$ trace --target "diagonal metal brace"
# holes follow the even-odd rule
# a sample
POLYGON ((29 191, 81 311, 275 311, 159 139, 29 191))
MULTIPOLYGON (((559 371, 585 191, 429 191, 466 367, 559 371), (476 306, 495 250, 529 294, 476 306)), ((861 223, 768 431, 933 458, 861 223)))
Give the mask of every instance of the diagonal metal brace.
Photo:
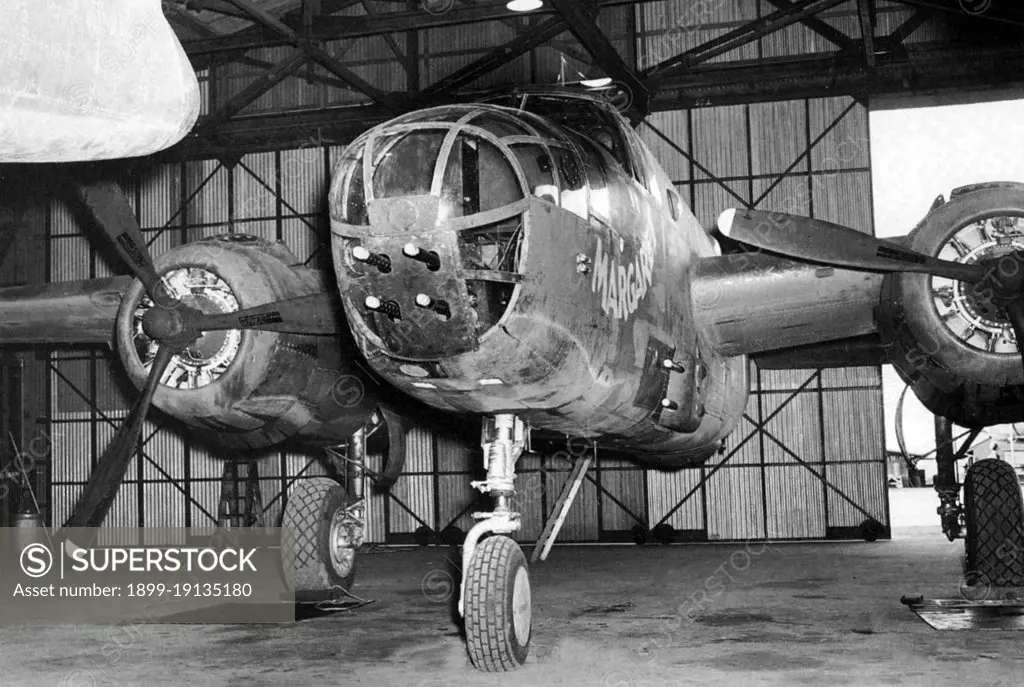
POLYGON ((531 557, 531 563, 535 563, 546 559, 552 547, 572 505, 594 457, 591 452, 577 459, 569 476, 556 502, 552 508, 552 512, 542 533, 537 541, 531 557))

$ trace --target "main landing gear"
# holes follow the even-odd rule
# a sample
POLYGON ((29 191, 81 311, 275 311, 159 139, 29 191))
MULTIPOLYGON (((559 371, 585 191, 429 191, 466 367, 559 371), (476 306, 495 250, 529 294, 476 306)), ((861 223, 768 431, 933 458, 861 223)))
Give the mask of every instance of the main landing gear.
POLYGON ((494 512, 473 513, 477 522, 467 534, 462 551, 462 580, 459 610, 464 617, 468 651, 473 666, 488 673, 513 670, 524 664, 529 651, 532 614, 530 581, 526 558, 518 545, 508 535, 520 529, 520 515, 511 509, 511 499, 514 494, 515 464, 526 447, 526 425, 511 414, 499 414, 492 420, 485 419, 481 436, 487 478, 472 485, 495 498, 494 512), (493 535, 481 541, 484 534, 493 535))
POLYGON ((362 492, 366 434, 363 428, 351 437, 345 450, 345 461, 341 467, 345 475, 344 486, 331 478, 317 477, 297 480, 290 490, 283 516, 282 560, 287 582, 294 591, 296 602, 338 601, 349 595, 356 573, 356 552, 362 544, 365 533, 365 505, 362 492))
POLYGON ((940 498, 940 513, 944 533, 951 542, 965 532, 966 573, 964 579, 967 586, 984 588, 986 595, 993 589, 1024 586, 1024 502, 1016 473, 1010 464, 998 459, 985 459, 973 463, 967 470, 964 482, 964 505, 958 502, 960 486, 956 481, 955 468, 957 460, 962 459, 980 432, 973 432, 958 451, 954 451, 951 425, 947 419, 936 417, 937 472, 934 484, 940 498))

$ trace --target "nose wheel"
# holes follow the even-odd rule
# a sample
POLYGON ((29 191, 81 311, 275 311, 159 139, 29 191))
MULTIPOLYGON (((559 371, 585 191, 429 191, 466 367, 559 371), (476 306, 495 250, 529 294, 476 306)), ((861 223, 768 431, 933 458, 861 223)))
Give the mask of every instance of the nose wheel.
POLYGON ((478 546, 464 574, 464 605, 467 646, 471 661, 476 668, 489 672, 500 672, 513 670, 524 664, 528 654, 532 622, 531 588, 526 558, 518 545, 510 537, 498 535, 487 538, 478 546))
POLYGON ((525 663, 528 654, 532 625, 532 599, 527 561, 520 547, 508 535, 520 529, 520 515, 510 509, 510 500, 514 493, 515 463, 525 448, 526 429, 524 424, 512 415, 502 414, 484 423, 482 442, 487 479, 472 485, 495 498, 495 509, 491 512, 473 513, 477 522, 467 534, 462 553, 463 573, 459 610, 464 615, 468 654, 475 668, 488 672, 512 671, 525 663))

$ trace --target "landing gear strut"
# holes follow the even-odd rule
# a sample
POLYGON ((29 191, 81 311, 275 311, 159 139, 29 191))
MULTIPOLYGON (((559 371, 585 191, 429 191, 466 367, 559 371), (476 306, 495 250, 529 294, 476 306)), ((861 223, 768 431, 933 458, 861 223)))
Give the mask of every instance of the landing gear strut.
POLYGON ((532 622, 530 579, 526 559, 519 546, 508 535, 520 529, 520 514, 511 509, 511 499, 514 494, 515 464, 525 448, 527 430, 525 424, 511 414, 499 414, 491 421, 485 419, 481 436, 487 478, 472 485, 495 498, 494 512, 473 513, 477 523, 470 529, 463 544, 462 561, 463 576, 458 610, 464 616, 468 650, 473 667, 488 672, 512 671, 524 663, 528 654, 532 622), (481 541, 484 534, 496 535, 481 541))
POLYGON ((346 484, 342 485, 330 478, 318 477, 299 480, 292 486, 283 516, 282 560, 287 581, 294 591, 296 602, 335 601, 349 594, 356 574, 356 553, 365 537, 365 505, 362 491, 366 430, 360 429, 351 438, 345 451, 346 484))
POLYGON ((964 456, 978 434, 974 433, 964 442, 959 451, 954 451, 952 431, 952 423, 944 417, 935 416, 936 457, 937 471, 933 486, 941 500, 937 512, 940 516, 943 531, 949 541, 954 541, 963 532, 964 512, 959 502, 960 485, 956 477, 956 462, 964 456))

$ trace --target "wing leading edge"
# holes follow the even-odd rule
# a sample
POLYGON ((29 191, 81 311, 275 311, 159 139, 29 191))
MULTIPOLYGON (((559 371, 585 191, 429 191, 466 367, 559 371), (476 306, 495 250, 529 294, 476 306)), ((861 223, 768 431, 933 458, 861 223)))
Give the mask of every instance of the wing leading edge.
POLYGON ((117 312, 124 293, 134 280, 129 276, 115 277, 69 282, 0 288, 0 345, 7 346, 53 344, 81 344, 108 343, 112 341, 117 312))

